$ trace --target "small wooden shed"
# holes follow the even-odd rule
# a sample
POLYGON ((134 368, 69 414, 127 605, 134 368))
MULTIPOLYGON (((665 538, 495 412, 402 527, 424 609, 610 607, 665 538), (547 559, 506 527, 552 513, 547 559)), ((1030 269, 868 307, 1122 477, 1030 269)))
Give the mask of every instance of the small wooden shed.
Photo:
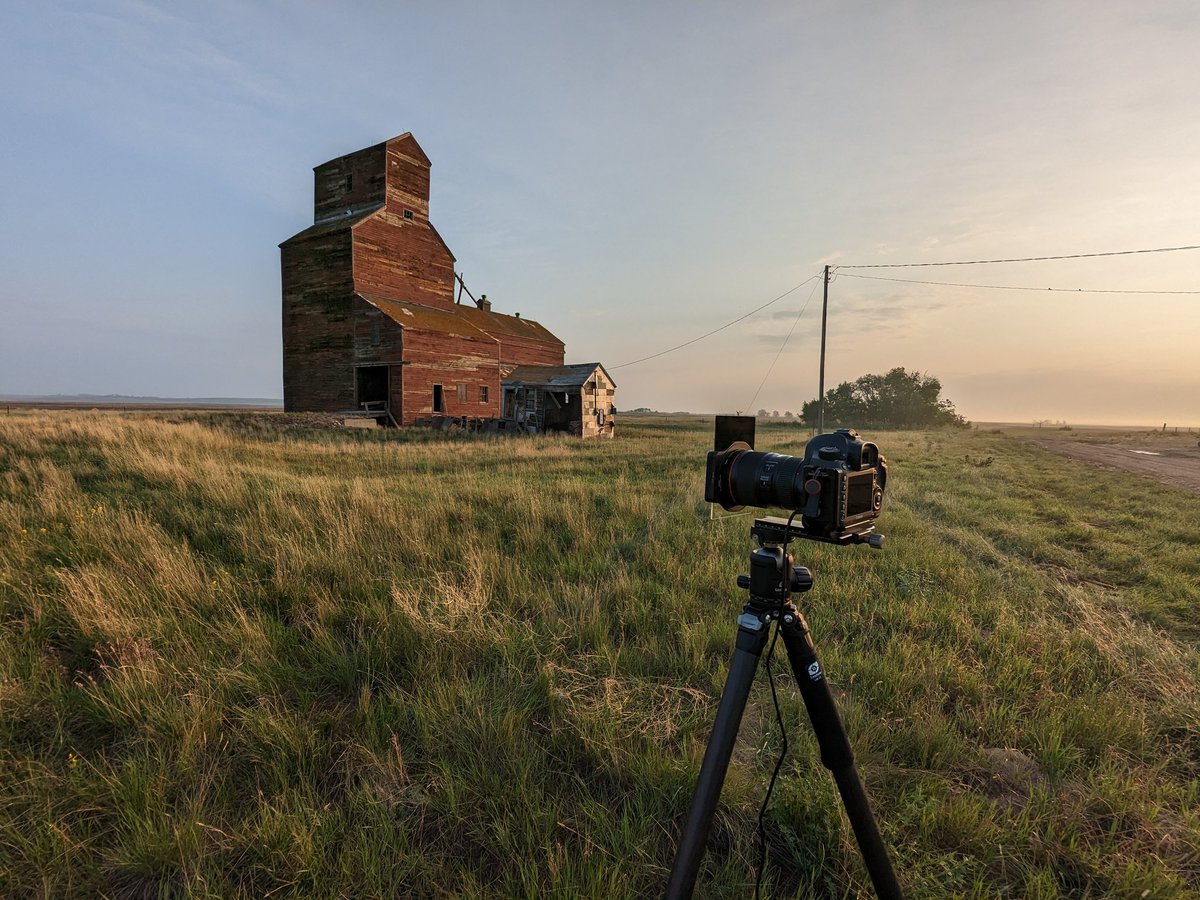
POLYGON ((533 433, 561 432, 583 437, 613 437, 615 426, 615 383, 600 363, 595 362, 560 366, 518 366, 502 378, 502 417, 516 423, 518 428, 533 433))

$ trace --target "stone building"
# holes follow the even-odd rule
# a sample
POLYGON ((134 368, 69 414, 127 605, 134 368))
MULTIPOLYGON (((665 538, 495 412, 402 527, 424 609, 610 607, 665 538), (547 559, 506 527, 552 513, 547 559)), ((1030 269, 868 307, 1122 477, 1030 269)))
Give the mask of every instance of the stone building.
POLYGON ((504 418, 527 430, 537 432, 562 432, 584 437, 612 437, 615 432, 615 384, 602 365, 597 362, 563 366, 521 366, 508 373, 502 381, 504 418))

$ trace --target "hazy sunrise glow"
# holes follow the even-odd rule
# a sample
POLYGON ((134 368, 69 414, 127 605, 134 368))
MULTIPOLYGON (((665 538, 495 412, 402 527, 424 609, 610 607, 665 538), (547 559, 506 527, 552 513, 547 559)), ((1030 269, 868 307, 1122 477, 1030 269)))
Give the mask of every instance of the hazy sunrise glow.
MULTIPOLYGON (((823 266, 1067 254, 1200 244, 1199 8, 1193 3, 842 4, 514 4, 459 5, 68 2, 9 6, 0 15, 5 211, 0 217, 0 393, 118 393, 169 396, 280 396, 279 242, 311 222, 313 165, 410 130, 433 160, 432 218, 473 290, 544 324, 566 341, 568 362, 603 361, 618 382, 620 406, 694 411, 795 410, 816 393, 821 291, 815 282, 719 335, 641 365, 614 368, 710 330, 801 283, 823 266), (759 397, 752 395, 794 322, 795 330, 759 397)), ((899 365, 937 375, 963 415, 978 420, 1200 425, 1200 372, 1196 360, 1200 296, 999 291, 851 278, 852 274, 960 283, 1116 290, 1200 290, 1200 251, 1011 265, 841 271, 830 287, 829 385, 899 365)))

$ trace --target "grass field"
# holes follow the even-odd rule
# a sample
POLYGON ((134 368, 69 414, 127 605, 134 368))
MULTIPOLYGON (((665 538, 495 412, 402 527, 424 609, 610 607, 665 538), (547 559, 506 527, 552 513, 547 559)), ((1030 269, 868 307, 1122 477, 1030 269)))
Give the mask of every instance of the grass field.
MULTIPOLYGON (((661 893, 719 694, 741 601, 733 579, 745 566, 750 518, 708 521, 701 488, 711 425, 698 420, 623 420, 616 441, 447 439, 420 432, 324 432, 277 424, 270 414, 20 412, 0 417, 0 897, 277 897, 457 896, 646 897, 661 893)), ((1083 467, 998 430, 872 434, 892 463, 882 552, 797 545, 818 586, 801 598, 901 881, 912 897, 1179 897, 1200 895, 1200 564, 1195 542, 1200 496, 1126 474, 1083 467)), ((800 699, 784 675, 780 695, 793 744, 769 816, 769 896, 857 897, 870 889, 832 782, 818 763, 800 699)), ((746 897, 754 884, 756 813, 779 746, 765 684, 754 690, 700 879, 700 896, 746 897)), ((760 428, 759 448, 801 454, 807 434, 780 424, 760 428)))

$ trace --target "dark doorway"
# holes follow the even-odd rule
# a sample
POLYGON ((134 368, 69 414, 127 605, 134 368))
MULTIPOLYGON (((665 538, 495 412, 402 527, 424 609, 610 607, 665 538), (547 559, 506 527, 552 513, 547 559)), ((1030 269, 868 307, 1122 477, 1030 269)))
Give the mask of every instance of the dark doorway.
POLYGON ((443 394, 443 386, 439 384, 433 384, 433 412, 441 414, 445 412, 443 394))
POLYGON ((389 402, 389 368, 386 364, 377 366, 364 366, 356 368, 356 396, 357 404, 360 409, 369 408, 383 409, 387 407, 389 402))

